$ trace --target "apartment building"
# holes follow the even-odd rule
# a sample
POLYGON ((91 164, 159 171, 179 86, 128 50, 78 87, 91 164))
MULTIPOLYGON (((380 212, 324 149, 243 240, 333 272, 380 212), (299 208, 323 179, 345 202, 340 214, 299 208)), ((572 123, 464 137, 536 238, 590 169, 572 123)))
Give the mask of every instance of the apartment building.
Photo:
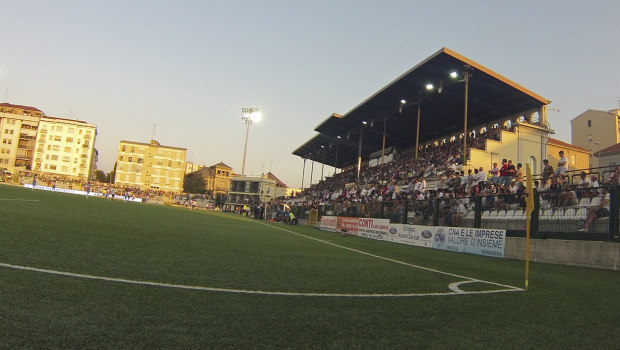
POLYGON ((33 107, 0 103, 0 169, 5 169, 11 172, 24 171, 28 171, 32 169, 32 163, 38 126, 40 117, 44 115, 43 112, 33 107))
POLYGON ((604 164, 599 161, 599 154, 602 150, 620 143, 620 109, 615 109, 606 111, 589 109, 571 120, 571 139, 573 145, 586 149, 592 152, 592 156, 590 162, 592 166, 603 166, 604 164))
POLYGON ((34 154, 34 162, 33 171, 64 176, 71 178, 89 179, 95 170, 96 151, 94 146, 97 133, 96 126, 83 121, 44 116, 40 118, 36 148, 34 154))
POLYGON ((173 192, 182 192, 185 169, 186 149, 160 145, 156 140, 151 140, 150 144, 130 141, 120 141, 115 174, 115 184, 130 187, 136 187, 146 190, 155 190, 173 192))

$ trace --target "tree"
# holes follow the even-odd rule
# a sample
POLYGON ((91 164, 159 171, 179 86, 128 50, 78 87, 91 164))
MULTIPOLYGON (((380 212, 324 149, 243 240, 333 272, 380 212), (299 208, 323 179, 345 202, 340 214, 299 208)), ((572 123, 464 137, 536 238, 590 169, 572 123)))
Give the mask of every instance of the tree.
POLYGON ((94 171, 94 177, 96 181, 103 183, 107 182, 107 176, 104 171, 98 169, 94 171))
POLYGON ((196 173, 192 173, 185 175, 183 187, 184 192, 187 193, 198 194, 202 194, 206 193, 205 183, 204 178, 200 175, 196 173))

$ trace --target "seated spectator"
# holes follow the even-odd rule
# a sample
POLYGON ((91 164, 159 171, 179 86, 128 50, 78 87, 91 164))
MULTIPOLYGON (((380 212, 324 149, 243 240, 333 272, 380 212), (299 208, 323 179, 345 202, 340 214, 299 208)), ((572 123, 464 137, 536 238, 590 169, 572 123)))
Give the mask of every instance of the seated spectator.
POLYGON ((587 232, 592 224, 594 223, 595 219, 603 217, 608 217, 610 213, 607 207, 610 198, 607 188, 601 188, 601 194, 593 199, 585 221, 584 226, 580 231, 583 231, 587 232))

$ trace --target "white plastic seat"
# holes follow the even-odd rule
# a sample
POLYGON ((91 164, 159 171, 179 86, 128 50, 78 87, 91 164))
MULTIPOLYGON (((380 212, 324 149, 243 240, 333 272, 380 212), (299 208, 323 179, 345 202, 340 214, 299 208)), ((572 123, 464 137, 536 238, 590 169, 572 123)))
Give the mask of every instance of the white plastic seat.
POLYGON ((552 220, 557 221, 562 220, 562 219, 564 215, 564 209, 562 208, 556 208, 553 213, 552 218, 552 220))
POLYGON ((581 207, 586 208, 590 206, 591 199, 588 197, 582 197, 579 202, 578 205, 578 207, 581 207))
POLYGON ((585 220, 587 216, 587 209, 583 207, 580 208, 579 207, 575 214, 575 218, 579 220, 585 220))

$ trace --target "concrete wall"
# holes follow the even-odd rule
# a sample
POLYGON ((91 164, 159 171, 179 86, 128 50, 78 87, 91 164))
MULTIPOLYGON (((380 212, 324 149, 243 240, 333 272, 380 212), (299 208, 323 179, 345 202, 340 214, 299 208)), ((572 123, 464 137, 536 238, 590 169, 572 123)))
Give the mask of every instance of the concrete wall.
MULTIPOLYGON (((587 267, 620 271, 620 243, 593 241, 561 240, 552 240, 530 239, 530 261, 535 262, 558 264, 587 267)), ((525 260, 526 238, 507 237, 505 253, 505 257, 514 259, 525 260)))

